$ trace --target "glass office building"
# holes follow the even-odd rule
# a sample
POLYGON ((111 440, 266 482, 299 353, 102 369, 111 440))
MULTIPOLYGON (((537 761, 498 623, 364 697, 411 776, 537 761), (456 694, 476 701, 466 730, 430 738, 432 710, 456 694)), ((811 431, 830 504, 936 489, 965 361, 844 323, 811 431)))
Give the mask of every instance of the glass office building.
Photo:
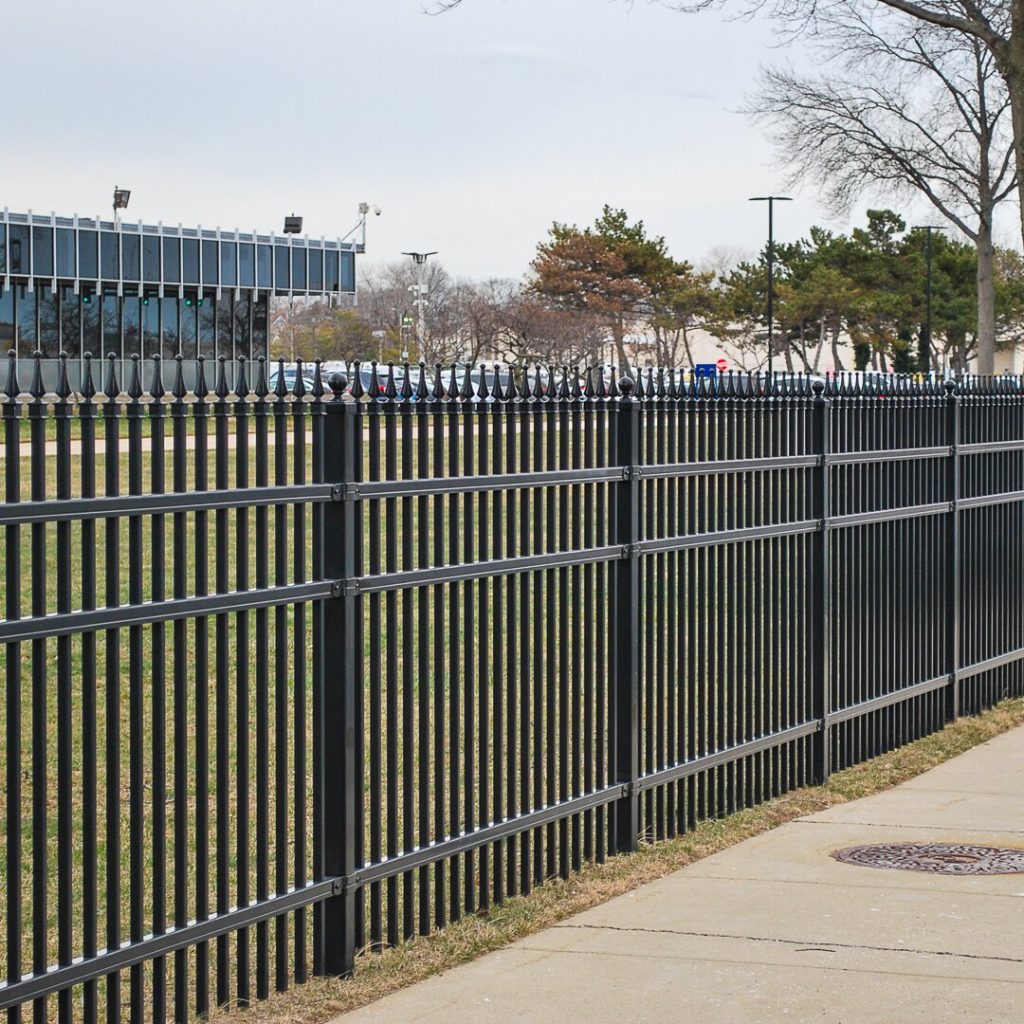
POLYGON ((323 297, 355 292, 355 244, 299 236, 249 233, 13 213, 4 209, 0 218, 0 353, 13 349, 23 358, 40 349, 45 357, 116 354, 120 358, 161 356, 251 358, 268 355, 268 324, 273 297, 323 297))

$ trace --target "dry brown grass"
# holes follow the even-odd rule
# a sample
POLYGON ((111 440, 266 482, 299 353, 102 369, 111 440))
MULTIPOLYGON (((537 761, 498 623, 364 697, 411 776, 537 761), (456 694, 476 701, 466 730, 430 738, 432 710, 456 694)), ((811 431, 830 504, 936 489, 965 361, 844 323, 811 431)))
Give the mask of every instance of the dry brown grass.
POLYGON ((481 955, 497 949, 719 851, 802 816, 891 788, 1024 722, 1024 698, 1006 701, 977 717, 964 718, 937 733, 882 756, 833 775, 826 786, 803 789, 723 819, 705 822, 683 837, 643 847, 634 853, 619 856, 602 865, 591 864, 567 880, 553 880, 527 897, 515 897, 484 914, 465 919, 432 936, 416 939, 402 946, 359 958, 355 976, 348 979, 317 979, 245 1010, 214 1014, 225 1024, 318 1024, 481 955))

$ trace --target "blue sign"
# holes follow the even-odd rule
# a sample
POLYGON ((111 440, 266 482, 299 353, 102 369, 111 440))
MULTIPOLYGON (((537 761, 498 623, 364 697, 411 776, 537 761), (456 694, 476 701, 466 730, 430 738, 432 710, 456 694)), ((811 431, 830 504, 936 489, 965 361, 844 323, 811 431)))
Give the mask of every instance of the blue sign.
POLYGON ((718 370, 716 363, 704 363, 694 365, 694 375, 698 378, 717 378, 718 370))

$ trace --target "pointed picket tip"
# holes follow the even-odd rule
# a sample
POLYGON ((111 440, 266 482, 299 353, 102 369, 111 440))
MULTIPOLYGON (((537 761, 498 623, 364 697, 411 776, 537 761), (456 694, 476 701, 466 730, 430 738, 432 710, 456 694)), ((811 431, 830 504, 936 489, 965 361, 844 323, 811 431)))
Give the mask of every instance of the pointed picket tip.
POLYGON ((559 401, 568 401, 571 396, 568 380, 569 370, 568 366, 563 365, 561 369, 556 391, 556 396, 559 401))
MULTIPOLYGON (((310 392, 314 400, 319 402, 323 398, 325 391, 322 375, 322 361, 319 357, 314 360, 314 366, 312 386, 310 392)), ((261 365, 261 372, 265 369, 261 365)))
POLYGON ((395 372, 394 363, 389 360, 387 377, 384 390, 384 398, 392 402, 397 398, 398 391, 395 379, 395 372))
POLYGON ((404 360, 403 365, 404 372, 400 394, 401 402, 410 403, 414 395, 412 380, 410 369, 410 363, 404 360))
POLYGON ((426 378, 427 385, 429 392, 429 399, 432 401, 439 401, 443 399, 445 392, 443 378, 443 368, 441 363, 436 363, 427 371, 426 378))
POLYGON ((172 395, 177 402, 182 402, 187 395, 187 389, 185 383, 183 365, 185 360, 179 353, 175 358, 175 376, 171 391, 172 395))
POLYGON ((353 399, 357 401, 366 395, 362 383, 362 377, 361 364, 358 362, 354 362, 349 375, 349 379, 351 383, 350 393, 353 399))
POLYGON ((232 390, 237 400, 244 401, 249 393, 247 374, 247 359, 243 356, 239 356, 236 361, 237 367, 233 386, 232 390))
POLYGON ((254 382, 253 390, 258 400, 262 403, 268 398, 270 393, 266 368, 266 358, 262 355, 257 358, 257 365, 256 378, 254 382))
POLYGON ((427 380, 426 366, 425 362, 421 360, 418 364, 418 375, 415 393, 416 397, 419 401, 425 401, 429 400, 431 396, 427 380))
POLYGON ((10 349, 7 356, 8 370, 4 390, 5 396, 11 401, 16 400, 21 391, 20 383, 18 379, 17 368, 18 367, 16 350, 10 349))
POLYGON ((215 396, 223 402, 230 393, 227 382, 226 358, 223 354, 217 357, 218 361, 217 375, 214 392, 215 396))
POLYGON ((115 353, 112 352, 107 355, 107 369, 105 378, 103 391, 106 398, 112 402, 117 396, 120 389, 117 377, 116 367, 117 357, 115 353))
POLYGON ((82 379, 81 380, 80 392, 85 402, 92 402, 95 397, 97 392, 94 380, 92 366, 92 357, 91 353, 85 353, 83 357, 82 379))
POLYGON ((206 356, 200 355, 197 360, 197 376, 194 394, 199 401, 203 402, 209 394, 209 390, 205 374, 205 368, 206 356))
POLYGON ((45 394, 45 390, 42 378, 42 355, 41 351, 37 349, 32 355, 33 364, 32 375, 30 384, 29 393, 37 402, 42 400, 45 394))
POLYGON ((67 357, 66 353, 61 353, 59 357, 59 369, 58 380, 55 392, 57 396, 61 401, 66 403, 72 394, 68 373, 67 361, 67 357))
POLYGON ((279 401, 283 401, 289 394, 285 378, 285 366, 283 358, 279 358, 277 364, 277 371, 275 385, 273 392, 275 396, 279 401))
POLYGON ((162 359, 159 354, 152 355, 152 375, 149 392, 150 396, 158 402, 164 396, 165 392, 163 381, 162 359))

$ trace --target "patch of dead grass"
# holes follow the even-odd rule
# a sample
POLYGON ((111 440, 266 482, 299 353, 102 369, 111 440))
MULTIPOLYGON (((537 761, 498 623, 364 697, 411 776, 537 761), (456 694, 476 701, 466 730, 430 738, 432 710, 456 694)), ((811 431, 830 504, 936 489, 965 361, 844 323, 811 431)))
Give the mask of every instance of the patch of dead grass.
POLYGON ((886 790, 948 760, 1024 722, 1024 698, 1005 701, 979 716, 961 719, 941 731, 865 763, 834 774, 825 786, 802 789, 722 819, 704 822, 685 835, 618 856, 601 865, 590 864, 567 880, 554 879, 527 896, 512 898, 488 912, 469 917, 437 933, 380 953, 360 956, 354 978, 318 978, 246 1009, 213 1014, 225 1024, 285 1024, 320 1024, 402 988, 504 946, 733 845, 805 815, 886 790))

